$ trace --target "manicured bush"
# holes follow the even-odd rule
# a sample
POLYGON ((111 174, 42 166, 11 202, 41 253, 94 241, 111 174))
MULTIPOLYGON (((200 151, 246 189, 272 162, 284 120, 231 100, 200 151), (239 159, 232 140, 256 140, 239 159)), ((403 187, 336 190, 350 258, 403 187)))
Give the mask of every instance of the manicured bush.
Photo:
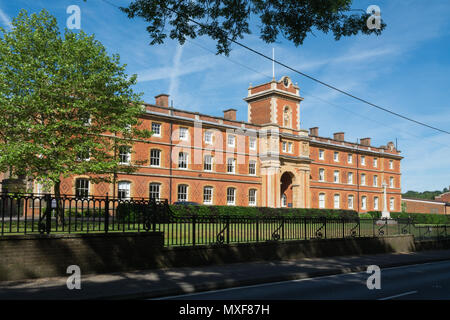
POLYGON ((289 208, 278 208, 256 207, 225 206, 185 205, 170 205, 171 212, 175 216, 188 216, 192 215, 205 216, 219 216, 242 217, 276 217, 280 216, 289 217, 318 217, 339 218, 343 217, 354 218, 358 217, 357 212, 352 210, 315 209, 289 208))
MULTIPOLYGON (((396 219, 412 219, 414 223, 425 224, 450 224, 450 218, 446 215, 439 214, 421 213, 394 212, 390 213, 391 218, 396 219)), ((376 219, 381 218, 381 211, 371 211, 367 213, 367 214, 376 219)), ((363 214, 360 214, 360 218, 361 216, 363 214)))

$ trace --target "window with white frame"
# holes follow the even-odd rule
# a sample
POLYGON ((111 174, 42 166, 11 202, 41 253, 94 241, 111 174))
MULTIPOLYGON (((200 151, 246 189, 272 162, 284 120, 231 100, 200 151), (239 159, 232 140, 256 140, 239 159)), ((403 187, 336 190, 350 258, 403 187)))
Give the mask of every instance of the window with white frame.
POLYGON ((249 149, 252 150, 256 150, 256 138, 254 137, 250 137, 249 140, 249 149))
POLYGON ((151 149, 150 154, 150 166, 157 167, 161 166, 160 165, 161 157, 161 150, 157 149, 151 149))
POLYGON ((235 135, 230 135, 232 134, 228 135, 227 142, 228 146, 231 147, 235 147, 236 138, 235 135))
POLYGON ((287 142, 282 142, 282 150, 283 152, 287 152, 287 142))
POLYGON ((373 166, 376 167, 378 166, 378 158, 375 157, 373 160, 373 166))
POLYGON ((334 155, 334 160, 335 162, 339 162, 339 152, 336 152, 335 150, 334 155))
POLYGON ((236 189, 232 187, 228 187, 230 188, 227 188, 227 205, 235 205, 235 197, 236 189))
POLYGON ((366 185, 366 176, 363 172, 363 174, 361 174, 361 185, 366 185))
POLYGON ((249 174, 252 175, 256 175, 256 161, 252 160, 250 161, 249 162, 249 174))
POLYGON ((335 194, 334 197, 334 207, 335 209, 339 209, 340 207, 340 196, 339 194, 335 194))
POLYGON ((130 160, 131 156, 130 151, 131 153, 131 148, 128 146, 120 146, 119 149, 119 162, 122 164, 130 164, 130 160))
POLYGON ((230 158, 228 159, 227 160, 227 172, 230 173, 235 173, 235 159, 231 158, 230 158))
POLYGON ((161 125, 160 123, 152 122, 151 129, 152 133, 153 131, 153 136, 155 136, 160 137, 161 135, 161 125))
POLYGON ((394 179, 395 178, 391 177, 389 179, 389 186, 390 188, 394 188, 394 179))
POLYGON ((293 143, 292 142, 288 142, 288 147, 287 151, 288 153, 292 153, 293 151, 293 143))
POLYGON ((390 210, 393 210, 391 211, 395 210, 395 200, 394 198, 390 198, 390 210))
POLYGON ((334 172, 334 183, 339 183, 339 172, 340 171, 336 170, 334 172))
POLYGON ((350 165, 353 161, 353 157, 352 154, 349 153, 348 156, 348 160, 347 160, 350 165))
POLYGON ((160 197, 161 184, 159 183, 150 183, 149 188, 149 196, 151 200, 158 200, 162 197, 160 197))
POLYGON ((213 187, 209 186, 205 186, 203 190, 203 203, 206 204, 212 204, 213 202, 213 187))
POLYGON ((184 127, 180 127, 179 130, 179 140, 186 141, 188 140, 188 128, 184 127))
POLYGON ((378 177, 379 176, 375 175, 373 177, 373 186, 378 186, 378 177))
POLYGON ((213 142, 212 136, 213 136, 212 132, 210 131, 205 131, 204 136, 204 140, 206 144, 212 144, 213 142))
POLYGON ((362 196, 361 201, 361 209, 366 210, 367 208, 367 198, 366 196, 362 196))
POLYGON ((379 199, 378 197, 374 197, 374 210, 378 210, 379 208, 379 199))
POLYGON ((319 196, 319 208, 325 208, 325 195, 324 193, 320 193, 319 196))
POLYGON ((211 155, 205 155, 204 158, 204 171, 212 171, 213 165, 213 159, 211 155))
POLYGON ((131 183, 127 181, 120 181, 118 184, 118 199, 121 200, 129 200, 130 198, 130 191, 131 183))
POLYGON ((389 169, 394 169, 394 165, 393 160, 390 160, 389 163, 389 169))
POLYGON ((319 158, 320 160, 324 160, 324 150, 320 149, 319 150, 319 158))
POLYGON ((349 172, 348 175, 348 184, 353 184, 353 172, 349 172))
POLYGON ((179 184, 177 188, 177 197, 178 201, 187 201, 188 199, 188 185, 183 184, 179 184))
POLYGON ((84 178, 80 178, 75 180, 75 194, 77 198, 87 198, 89 195, 89 180, 84 178))
POLYGON ((361 156, 361 165, 365 165, 365 156, 361 156))
POLYGON ((354 207, 354 197, 353 195, 349 195, 348 198, 348 209, 353 209, 354 207))
POLYGON ((325 181, 325 169, 319 169, 319 181, 325 181))
POLYGON ((249 192, 249 206, 256 206, 256 198, 257 190, 255 189, 250 189, 249 192))
POLYGON ((180 152, 179 154, 178 161, 178 168, 183 169, 187 169, 188 167, 188 154, 184 152, 180 152))

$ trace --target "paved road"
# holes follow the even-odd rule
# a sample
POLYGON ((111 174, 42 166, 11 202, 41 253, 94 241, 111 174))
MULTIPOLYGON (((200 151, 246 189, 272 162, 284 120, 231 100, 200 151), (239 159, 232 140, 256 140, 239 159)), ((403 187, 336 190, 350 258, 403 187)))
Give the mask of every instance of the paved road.
POLYGON ((169 297, 162 299, 220 300, 224 299, 241 300, 249 299, 258 300, 270 299, 281 300, 304 299, 330 299, 334 300, 373 299, 383 300, 398 299, 418 299, 422 300, 429 299, 450 299, 450 261, 443 261, 398 267, 381 269, 381 289, 368 290, 366 283, 370 274, 365 272, 353 273, 296 280, 227 289, 169 297))

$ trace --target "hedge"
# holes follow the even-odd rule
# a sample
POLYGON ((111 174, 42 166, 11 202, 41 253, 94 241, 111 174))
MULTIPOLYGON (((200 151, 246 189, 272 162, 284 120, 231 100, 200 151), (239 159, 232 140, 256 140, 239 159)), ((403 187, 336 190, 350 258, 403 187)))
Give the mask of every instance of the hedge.
POLYGON ((316 209, 290 208, 278 208, 256 207, 228 206, 216 206, 194 205, 169 205, 170 208, 174 216, 188 216, 192 215, 207 216, 219 216, 242 217, 276 217, 280 216, 287 217, 318 217, 339 218, 346 217, 357 218, 358 216, 357 212, 353 210, 316 209))
MULTIPOLYGON (((439 214, 421 213, 394 212, 390 213, 391 218, 396 219, 406 219, 411 218, 415 223, 426 224, 446 224, 450 223, 450 218, 446 215, 439 214)), ((369 217, 377 219, 381 218, 381 211, 370 211, 365 214, 360 214, 360 218, 369 217)))

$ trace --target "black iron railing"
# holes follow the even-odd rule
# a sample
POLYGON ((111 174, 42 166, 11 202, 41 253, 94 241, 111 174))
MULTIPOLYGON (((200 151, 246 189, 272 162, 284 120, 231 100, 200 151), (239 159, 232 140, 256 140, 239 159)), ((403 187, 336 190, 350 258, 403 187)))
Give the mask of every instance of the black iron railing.
POLYGON ((0 235, 47 234, 52 233, 137 232, 160 231, 164 233, 166 246, 220 245, 224 244, 298 240, 349 238, 366 237, 380 237, 393 235, 412 234, 417 239, 448 239, 447 225, 416 225, 412 219, 369 219, 349 218, 299 217, 223 216, 205 216, 197 215, 183 216, 173 215, 166 199, 120 199, 105 197, 87 197, 65 196, 57 198, 53 195, 17 194, 0 194, 0 235))
POLYGON ((106 197, 88 197, 62 196, 57 198, 53 195, 47 194, 42 195, 30 194, 4 194, 0 195, 0 235, 28 234, 37 233, 74 233, 107 232, 150 231, 156 231, 156 220, 161 221, 160 217, 167 216, 168 208, 168 202, 164 199, 149 199, 139 198, 121 199, 106 197))

